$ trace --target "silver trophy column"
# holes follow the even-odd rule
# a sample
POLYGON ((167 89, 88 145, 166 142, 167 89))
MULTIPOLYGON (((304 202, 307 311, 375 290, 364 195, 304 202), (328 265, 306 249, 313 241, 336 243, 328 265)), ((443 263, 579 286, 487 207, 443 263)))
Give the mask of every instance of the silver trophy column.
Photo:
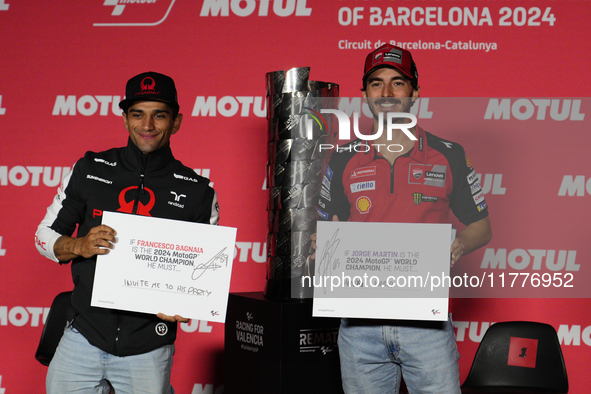
POLYGON ((313 262, 310 258, 312 253, 310 236, 316 231, 316 213, 321 187, 322 175, 325 170, 330 149, 320 149, 320 144, 331 144, 331 117, 323 117, 320 113, 322 108, 336 109, 338 97, 338 85, 325 82, 309 81, 310 68, 294 68, 286 71, 267 72, 268 146, 267 183, 269 189, 268 214, 267 261, 267 279, 264 295, 271 299, 308 298, 313 297, 313 289, 307 284, 305 288, 302 284, 302 276, 314 276, 313 262))

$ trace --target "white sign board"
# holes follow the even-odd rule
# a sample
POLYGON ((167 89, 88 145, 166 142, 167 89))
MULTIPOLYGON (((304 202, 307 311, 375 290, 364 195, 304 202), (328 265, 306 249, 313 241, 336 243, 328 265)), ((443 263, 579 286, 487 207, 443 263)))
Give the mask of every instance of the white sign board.
POLYGON ((303 286, 314 286, 313 316, 419 320, 447 320, 450 280, 450 240, 452 236, 451 224, 379 223, 355 222, 328 222, 318 222, 315 273, 314 278, 303 278, 303 286))
POLYGON ((119 213, 103 212, 103 223, 113 228, 117 233, 117 244, 108 254, 98 256, 91 302, 92 306, 149 313, 163 313, 171 316, 177 314, 183 317, 224 323, 226 312, 237 229, 233 228, 119 213))

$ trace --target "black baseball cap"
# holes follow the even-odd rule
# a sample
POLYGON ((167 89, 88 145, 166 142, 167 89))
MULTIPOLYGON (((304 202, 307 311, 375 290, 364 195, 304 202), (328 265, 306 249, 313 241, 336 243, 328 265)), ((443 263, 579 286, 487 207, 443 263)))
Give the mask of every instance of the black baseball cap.
POLYGON ((133 77, 127 82, 126 89, 126 98, 119 103, 119 107, 125 111, 134 103, 138 101, 158 101, 166 103, 170 106, 174 113, 178 113, 179 109, 176 87, 172 78, 160 73, 150 71, 142 73, 133 77))

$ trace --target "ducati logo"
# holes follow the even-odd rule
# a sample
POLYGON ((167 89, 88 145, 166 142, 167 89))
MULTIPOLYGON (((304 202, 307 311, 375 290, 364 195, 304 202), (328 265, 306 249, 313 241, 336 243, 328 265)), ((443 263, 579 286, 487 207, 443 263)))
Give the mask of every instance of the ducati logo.
POLYGON ((423 170, 419 168, 413 168, 411 172, 414 177, 414 178, 418 180, 423 174, 423 170))
MULTIPOLYGON (((126 200, 126 195, 128 191, 138 189, 138 186, 132 186, 122 190, 119 195, 119 202, 120 208, 116 211, 127 213, 133 213, 133 210, 135 202, 133 198, 129 201, 126 200)), ((150 213, 155 204, 155 196, 153 191, 148 188, 143 188, 148 192, 150 197, 148 203, 144 204, 142 201, 138 201, 137 210, 136 214, 146 216, 151 216, 150 213)))

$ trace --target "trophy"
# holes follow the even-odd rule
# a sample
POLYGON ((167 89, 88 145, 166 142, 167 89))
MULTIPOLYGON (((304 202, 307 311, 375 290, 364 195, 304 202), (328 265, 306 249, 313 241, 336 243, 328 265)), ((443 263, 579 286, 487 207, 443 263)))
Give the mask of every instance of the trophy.
POLYGON ((313 298, 313 287, 304 287, 302 277, 314 275, 314 261, 310 258, 314 251, 311 247, 311 235, 316 232, 316 218, 323 174, 326 168, 333 136, 331 118, 322 116, 321 109, 338 109, 338 84, 309 80, 310 68, 305 67, 266 73, 267 91, 268 148, 267 185, 269 190, 267 252, 267 279, 264 295, 270 299, 313 298))

